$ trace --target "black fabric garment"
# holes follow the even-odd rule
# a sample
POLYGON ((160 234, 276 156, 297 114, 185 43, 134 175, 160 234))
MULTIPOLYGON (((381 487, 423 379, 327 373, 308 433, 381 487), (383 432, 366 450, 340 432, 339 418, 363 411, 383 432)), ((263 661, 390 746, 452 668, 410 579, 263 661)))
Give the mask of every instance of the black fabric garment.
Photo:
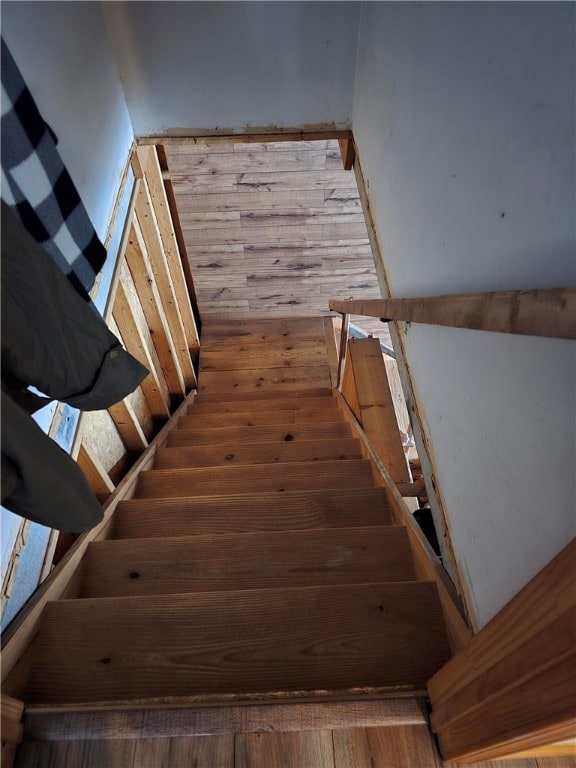
POLYGON ((31 384, 52 399, 56 399, 83 410, 100 410, 116 403, 136 388, 148 374, 146 368, 125 351, 92 306, 82 299, 55 264, 24 228, 7 206, 2 204, 1 312, 2 316, 2 453, 14 464, 20 482, 1 503, 21 515, 61 530, 76 532, 92 527, 101 517, 100 507, 76 463, 38 428, 26 410, 33 411, 40 403, 25 390, 31 384))

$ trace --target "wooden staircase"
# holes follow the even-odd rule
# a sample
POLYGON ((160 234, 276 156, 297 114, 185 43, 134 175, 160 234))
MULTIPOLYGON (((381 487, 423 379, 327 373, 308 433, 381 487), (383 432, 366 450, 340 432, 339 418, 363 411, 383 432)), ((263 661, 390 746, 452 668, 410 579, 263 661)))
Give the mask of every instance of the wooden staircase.
POLYGON ((450 652, 436 584, 417 577, 406 527, 392 524, 386 488, 380 487, 332 387, 322 319, 291 323, 288 332, 279 321, 216 324, 204 329, 203 348, 209 375, 201 368, 199 392, 155 456, 153 467, 140 473, 134 497, 118 503, 109 539, 90 543, 85 553, 77 597, 47 603, 33 647, 33 662, 23 698, 31 711, 65 711, 317 700, 424 695, 427 680, 449 659, 450 652))

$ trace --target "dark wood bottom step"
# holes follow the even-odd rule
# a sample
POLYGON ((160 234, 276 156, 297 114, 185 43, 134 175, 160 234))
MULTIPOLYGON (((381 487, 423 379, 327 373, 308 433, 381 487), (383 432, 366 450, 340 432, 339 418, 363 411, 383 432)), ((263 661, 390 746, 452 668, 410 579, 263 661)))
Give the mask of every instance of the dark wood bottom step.
POLYGON ((163 699, 176 705, 180 699, 217 695, 267 694, 280 691, 339 691, 370 686, 423 690, 427 681, 450 657, 436 585, 427 581, 346 586, 259 590, 186 595, 105 598, 48 602, 39 634, 34 642, 34 664, 25 698, 27 702, 59 705, 137 702, 163 699))

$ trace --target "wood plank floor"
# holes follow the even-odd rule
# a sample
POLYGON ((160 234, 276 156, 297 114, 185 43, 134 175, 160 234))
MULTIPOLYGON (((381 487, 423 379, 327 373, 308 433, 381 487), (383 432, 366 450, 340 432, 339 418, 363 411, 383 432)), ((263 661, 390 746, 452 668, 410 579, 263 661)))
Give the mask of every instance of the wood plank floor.
MULTIPOLYGON (((274 317, 278 316, 329 315, 328 300, 332 298, 378 298, 380 293, 354 173, 343 169, 337 140, 318 141, 215 144, 211 145, 169 144, 165 148, 186 246, 194 278, 201 315, 274 317)), ((378 320, 356 318, 354 323, 368 333, 387 331, 378 320)))
MULTIPOLYGON (((27 741, 20 748, 15 768, 61 768, 65 766, 81 766, 85 768, 180 768, 191 765, 200 768, 464 768, 463 764, 444 761, 439 757, 427 726, 423 724, 409 724, 385 727, 346 728, 345 719, 338 729, 315 730, 293 730, 290 726, 271 731, 267 730, 221 733, 217 735, 181 736, 175 726, 175 737, 145 738, 45 741, 27 741)), ((476 763, 476 768, 576 768, 576 758, 545 758, 476 763)), ((95 721, 99 715, 90 715, 95 721)))

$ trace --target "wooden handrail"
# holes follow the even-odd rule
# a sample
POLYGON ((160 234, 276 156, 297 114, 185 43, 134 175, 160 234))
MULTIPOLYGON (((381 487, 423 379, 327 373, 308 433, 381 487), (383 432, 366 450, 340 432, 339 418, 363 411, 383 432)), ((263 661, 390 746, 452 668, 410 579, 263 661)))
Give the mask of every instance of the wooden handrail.
POLYGON ((576 287, 563 288, 464 294, 413 298, 370 300, 330 300, 330 310, 346 314, 378 317, 386 321, 393 320, 497 332, 569 339, 576 339, 576 287))

